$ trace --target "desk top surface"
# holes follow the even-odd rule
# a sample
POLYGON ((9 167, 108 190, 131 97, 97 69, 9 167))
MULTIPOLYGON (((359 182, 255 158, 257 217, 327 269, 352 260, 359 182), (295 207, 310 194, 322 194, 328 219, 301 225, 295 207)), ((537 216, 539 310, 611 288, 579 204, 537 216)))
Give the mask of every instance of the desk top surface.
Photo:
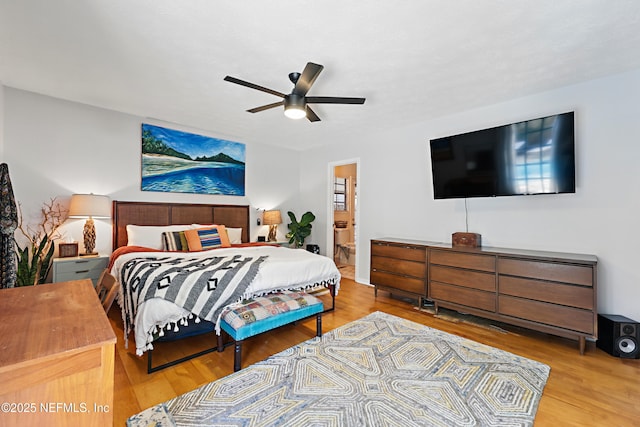
POLYGON ((59 356, 66 352, 73 355, 73 352, 116 342, 116 338, 90 279, 0 290, 0 371, 10 366, 48 357, 59 356))

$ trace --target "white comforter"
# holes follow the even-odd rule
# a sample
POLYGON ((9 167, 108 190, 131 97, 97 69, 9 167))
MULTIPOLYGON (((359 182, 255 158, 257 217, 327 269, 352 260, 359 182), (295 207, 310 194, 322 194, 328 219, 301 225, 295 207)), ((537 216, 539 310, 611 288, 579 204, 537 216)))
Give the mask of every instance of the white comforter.
MULTIPOLYGON (((180 257, 191 258, 196 257, 225 256, 240 253, 246 256, 253 256, 257 257, 267 255, 268 259, 262 264, 255 278, 247 290, 246 295, 254 296, 261 295, 280 290, 302 289, 322 284, 335 283, 337 292, 340 280, 340 274, 334 262, 328 257, 311 253, 303 249, 294 249, 271 246, 256 246, 252 247, 214 249, 210 251, 181 253, 171 252, 171 257, 180 257)), ((192 316, 188 311, 170 302, 156 297, 138 305, 135 315, 134 335, 136 344, 136 353, 141 356, 145 350, 152 349, 153 332, 175 323, 173 329, 179 328, 178 322, 184 326, 192 316)), ((120 273, 124 264, 133 258, 142 257, 164 256, 168 253, 160 252, 135 252, 121 255, 115 260, 111 273, 122 283, 120 273)), ((125 344, 128 340, 128 331, 125 331, 125 344)))

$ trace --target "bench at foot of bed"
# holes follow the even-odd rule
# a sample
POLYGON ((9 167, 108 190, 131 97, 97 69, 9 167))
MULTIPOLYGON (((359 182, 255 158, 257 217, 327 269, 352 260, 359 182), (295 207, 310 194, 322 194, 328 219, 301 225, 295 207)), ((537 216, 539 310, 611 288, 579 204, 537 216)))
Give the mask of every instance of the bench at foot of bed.
MULTIPOLYGON (((256 297, 245 301, 240 305, 227 309, 222 315, 220 328, 230 336, 235 344, 234 359, 234 371, 241 370, 242 344, 243 340, 264 332, 316 315, 316 321, 317 337, 322 336, 322 322, 321 317, 323 310, 323 304, 321 300, 309 294, 302 292, 283 292, 270 294, 263 297, 256 297)), ((221 334, 218 338, 218 351, 223 351, 225 346, 221 334)))

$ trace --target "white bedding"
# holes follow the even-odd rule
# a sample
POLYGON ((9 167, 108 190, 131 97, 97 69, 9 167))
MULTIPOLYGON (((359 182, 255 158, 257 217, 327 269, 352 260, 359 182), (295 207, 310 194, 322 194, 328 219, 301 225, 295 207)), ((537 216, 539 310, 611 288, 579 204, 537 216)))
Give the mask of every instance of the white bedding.
MULTIPOLYGON (((257 257, 267 255, 268 259, 262 264, 255 278, 245 293, 246 297, 266 294, 274 291, 300 289, 311 287, 321 284, 335 283, 337 293, 341 276, 334 262, 328 257, 311 253, 305 250, 271 246, 254 246, 238 248, 223 248, 200 252, 170 252, 172 257, 192 258, 196 257, 225 256, 241 253, 246 256, 253 256, 257 257)), ((173 303, 159 298, 153 298, 139 305, 135 314, 134 334, 137 354, 141 356, 145 350, 152 349, 153 331, 176 324, 171 328, 175 330, 193 318, 189 312, 173 303)), ((121 255, 115 260, 111 273, 122 283, 121 273, 122 266, 129 260, 142 256, 146 257, 165 256, 167 252, 135 252, 121 255)), ((125 344, 128 337, 128 331, 125 331, 125 344)))

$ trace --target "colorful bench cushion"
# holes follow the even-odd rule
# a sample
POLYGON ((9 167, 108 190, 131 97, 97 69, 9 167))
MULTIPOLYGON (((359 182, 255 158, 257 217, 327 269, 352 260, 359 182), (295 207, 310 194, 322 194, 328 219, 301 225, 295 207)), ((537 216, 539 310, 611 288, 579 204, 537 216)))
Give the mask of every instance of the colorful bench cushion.
POLYGON ((323 308, 322 301, 312 295, 302 292, 283 292, 270 294, 262 297, 257 297, 244 301, 238 305, 230 307, 223 312, 221 319, 221 328, 237 341, 321 312, 323 308))

